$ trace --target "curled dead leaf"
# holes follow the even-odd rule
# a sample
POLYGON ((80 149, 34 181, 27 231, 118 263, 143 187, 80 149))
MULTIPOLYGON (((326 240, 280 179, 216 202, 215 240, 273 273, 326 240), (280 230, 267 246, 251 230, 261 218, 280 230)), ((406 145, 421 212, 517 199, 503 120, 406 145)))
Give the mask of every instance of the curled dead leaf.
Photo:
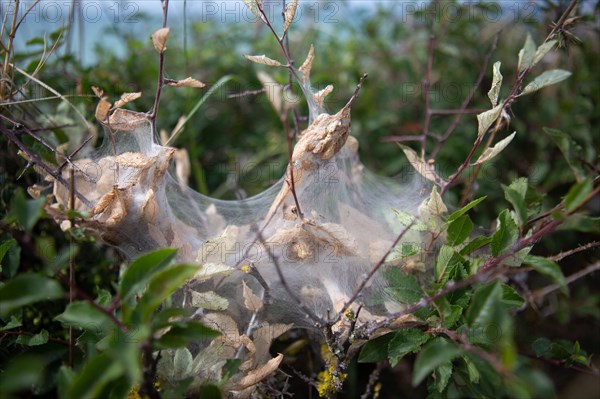
POLYGON ((272 59, 263 54, 264 55, 244 55, 244 57, 253 62, 256 63, 269 66, 282 66, 282 64, 278 61, 272 59))
POLYGON ((279 366, 283 359, 283 354, 279 354, 275 357, 270 360, 265 364, 250 372, 244 377, 238 383, 236 388, 240 389, 244 389, 252 386, 257 384, 276 370, 279 366))
POLYGON ((302 75, 304 82, 308 81, 310 77, 310 74, 314 57, 314 46, 315 45, 311 44, 308 54, 304 62, 299 69, 299 70, 302 75))
POLYGON ((119 108, 128 103, 129 102, 133 101, 136 99, 140 98, 142 93, 140 92, 136 92, 134 93, 125 93, 121 95, 120 99, 115 102, 114 107, 115 108, 119 108))
POLYGON ((166 45, 170 32, 170 28, 160 28, 151 35, 151 38, 155 49, 160 55, 167 49, 166 45))
POLYGON ((245 281, 242 280, 243 290, 244 304, 247 309, 253 312, 260 310, 263 306, 263 300, 256 295, 254 293, 251 288, 247 285, 245 281))
POLYGON ((284 25, 283 29, 286 33, 292 23, 296 13, 298 2, 298 0, 292 0, 292 2, 288 4, 286 4, 284 12, 284 25))
POLYGON ((313 96, 318 106, 321 108, 323 107, 325 98, 333 91, 334 87, 330 84, 323 89, 314 94, 313 96))
POLYGON ((198 80, 191 77, 188 77, 182 80, 171 80, 167 82, 168 85, 172 87, 185 87, 198 88, 202 88, 206 86, 206 84, 198 80))
POLYGON ((105 97, 101 97, 99 102, 96 107, 95 116, 98 121, 102 123, 105 123, 108 118, 108 115, 112 105, 108 100, 108 97, 104 96, 105 97))

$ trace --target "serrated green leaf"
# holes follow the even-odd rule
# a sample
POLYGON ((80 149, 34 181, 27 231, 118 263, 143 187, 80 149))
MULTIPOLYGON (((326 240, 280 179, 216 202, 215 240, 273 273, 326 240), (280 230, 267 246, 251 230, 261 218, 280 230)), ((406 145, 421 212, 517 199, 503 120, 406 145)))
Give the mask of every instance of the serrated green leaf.
POLYGON ((500 71, 501 63, 500 61, 496 61, 493 66, 493 79, 491 87, 487 94, 493 108, 497 105, 500 91, 503 79, 503 77, 500 71))
POLYGON ((463 311, 463 307, 459 305, 449 305, 448 310, 444 314, 444 327, 449 328, 453 328, 459 320, 462 315, 463 311))
POLYGON ((497 256, 510 250, 512 246, 516 243, 519 237, 519 232, 516 224, 508 211, 509 210, 503 210, 498 217, 498 224, 497 231, 493 234, 491 243, 492 255, 497 256))
POLYGON ((519 73, 523 72, 526 69, 531 67, 534 58, 537 50, 536 46, 530 34, 528 32, 523 48, 519 51, 518 60, 518 69, 519 73))
POLYGON ((438 392, 442 393, 447 386, 453 371, 453 366, 451 362, 446 362, 437 367, 434 371, 435 381, 435 385, 438 392))
POLYGON ((524 95, 532 93, 541 89, 548 86, 558 83, 566 79, 571 76, 571 72, 565 70, 557 69, 553 69, 555 70, 545 71, 534 79, 533 81, 526 85, 522 92, 518 95, 524 95))
POLYGON ((5 315, 23 306, 42 301, 47 301, 61 298, 64 294, 62 287, 57 281, 37 274, 22 274, 5 283, 0 289, 0 315, 5 315))
POLYGON ((564 275, 559 265, 555 262, 549 259, 539 256, 529 255, 524 259, 524 263, 530 265, 533 269, 542 274, 550 278, 550 280, 559 286, 562 292, 566 294, 568 291, 564 275))
POLYGON ((517 132, 513 132, 513 133, 497 143, 492 148, 486 148, 482 154, 478 158, 475 162, 470 165, 472 166, 479 165, 489 161, 494 158, 508 146, 515 136, 517 132))
POLYGON ((437 367, 443 364, 450 362, 461 353, 461 349, 453 343, 441 337, 438 337, 431 340, 426 344, 418 355, 415 361, 414 366, 412 382, 413 386, 417 386, 419 384, 437 367))
POLYGON ((525 304, 525 300, 510 286, 506 284, 502 284, 502 302, 506 305, 511 308, 521 308, 525 304))
POLYGON ((575 214, 568 217, 567 220, 560 225, 557 230, 562 231, 574 231, 586 233, 600 234, 600 217, 591 217, 579 214, 575 214))
POLYGON ((471 304, 466 313, 466 320, 470 326, 477 326, 481 328, 487 328, 488 326, 497 325, 496 310, 502 298, 502 290, 498 282, 493 282, 476 290, 472 298, 471 304))
POLYGON ((456 246, 462 244, 469 236, 473 228, 473 223, 468 215, 464 215, 451 222, 448 226, 447 232, 447 236, 448 244, 452 246, 456 246))
POLYGON ((189 265, 184 264, 174 266, 168 269, 160 271, 152 276, 148 285, 148 288, 139 301, 132 315, 132 321, 137 323, 148 321, 152 313, 157 309, 160 304, 182 286, 186 281, 197 273, 200 268, 196 265, 189 265))
POLYGON ((592 181, 588 179, 584 179, 571 187, 568 192, 564 199, 564 204, 565 208, 568 212, 572 212, 585 202, 588 196, 593 190, 593 186, 592 181))
POLYGON ((469 375, 469 381, 476 384, 479 383, 480 377, 479 371, 478 371, 476 366, 475 365, 468 357, 464 356, 461 358, 464 360, 467 367, 468 377, 469 375))
POLYGON ((21 335, 17 338, 16 343, 19 344, 29 346, 35 346, 42 345, 48 342, 49 336, 48 330, 42 329, 39 333, 31 336, 21 335))
POLYGON ((435 269, 436 281, 441 285, 445 284, 453 273, 455 269, 462 260, 462 257, 451 247, 447 245, 443 245, 440 250, 436 262, 435 269))
POLYGON ((394 337, 396 333, 389 333, 371 340, 366 343, 362 348, 358 358, 358 363, 373 363, 385 360, 388 358, 388 350, 389 344, 394 337))
POLYGON ((477 115, 478 125, 478 136, 481 137, 488 131, 491 126, 498 118, 501 114, 504 103, 501 103, 489 110, 477 115))
POLYGON ((577 181, 581 181, 585 178, 586 174, 583 170, 580 162, 577 158, 584 150, 568 135, 560 130, 544 127, 543 130, 553 141, 557 145, 570 168, 577 181))
POLYGON ((127 302, 133 295, 138 294, 143 290, 151 277, 171 264, 176 255, 176 249, 164 248, 149 253, 141 256, 132 262, 126 270, 121 280, 119 292, 123 301, 127 302))
POLYGON ((399 360, 407 354, 417 352, 421 347, 429 338, 423 331, 411 328, 397 331, 388 345, 388 356, 391 366, 395 367, 399 360))
POLYGON ((465 256, 481 248, 486 245, 490 244, 492 240, 492 237, 482 236, 478 236, 468 243, 461 249, 459 253, 464 256, 465 256))
POLYGON ((447 218, 447 222, 451 222, 455 220, 480 203, 488 197, 484 196, 472 201, 466 205, 462 208, 454 212, 447 218))
POLYGON ((385 271, 384 275, 388 282, 388 286, 384 290, 391 295, 396 300, 401 303, 408 304, 412 304, 418 302, 424 295, 423 291, 416 279, 414 275, 395 270, 385 271))

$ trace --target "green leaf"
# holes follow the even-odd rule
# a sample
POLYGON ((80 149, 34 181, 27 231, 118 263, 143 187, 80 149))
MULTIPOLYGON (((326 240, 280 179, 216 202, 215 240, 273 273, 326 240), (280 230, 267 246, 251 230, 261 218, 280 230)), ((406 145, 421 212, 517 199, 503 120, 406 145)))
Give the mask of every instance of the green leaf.
POLYGON ((465 240, 470 234, 473 228, 473 223, 468 215, 463 215, 450 223, 447 230, 447 236, 448 244, 452 246, 456 246, 462 244, 465 240))
POLYGON ((122 278, 119 291, 123 301, 128 301, 130 297, 142 291, 145 287, 148 281, 152 276, 171 264, 176 255, 176 249, 166 248, 157 250, 141 256, 131 263, 125 272, 122 278))
POLYGON ((482 236, 478 236, 468 243, 461 249, 459 253, 464 256, 468 255, 480 248, 491 243, 492 239, 492 237, 482 236))
POLYGON ((17 241, 11 238, 5 241, 4 241, 0 250, 0 272, 3 272, 6 277, 12 278, 16 273, 20 265, 21 248, 17 242, 17 241))
POLYGON ((466 365, 469 378, 469 381, 476 384, 479 383, 480 377, 479 371, 478 371, 476 365, 466 356, 461 357, 464 361, 466 365))
POLYGON ((440 250, 437 259, 435 267, 435 273, 437 282, 442 285, 446 283, 450 277, 454 272, 458 265, 465 260, 451 247, 447 245, 443 245, 440 250))
POLYGON ((21 335, 17 338, 16 343, 28 346, 35 346, 42 345, 48 342, 49 334, 47 330, 43 329, 41 332, 32 336, 21 335))
POLYGON ((511 204, 515 210, 519 224, 519 226, 523 226, 527 219, 527 208, 525 199, 527 194, 528 184, 528 180, 525 178, 519 178, 514 181, 507 187, 503 186, 505 197, 511 204))
POLYGON ((138 304, 133 312, 132 319, 136 323, 148 321, 152 313, 157 309, 160 304, 178 289, 182 287, 184 283, 198 272, 199 268, 197 265, 193 265, 181 264, 162 271, 152 276, 148 285, 148 288, 141 298, 138 304))
POLYGON ((586 175, 581 166, 581 162, 577 158, 584 150, 567 134, 559 130, 544 127, 543 130, 554 142, 558 147, 570 168, 577 181, 580 181, 584 179, 586 175))
POLYGON ((497 318, 497 308, 501 300, 502 290, 500 284, 497 282, 493 282, 476 290, 472 298, 471 305, 467 310, 466 319, 468 323, 471 327, 477 326, 484 329, 493 325, 498 325, 497 318))
POLYGON ((37 199, 33 199, 27 200, 23 191, 17 189, 11 202, 10 209, 8 216, 8 221, 16 221, 24 230, 29 231, 34 227, 38 220, 43 214, 43 206, 46 200, 43 196, 37 199))
POLYGON ((77 301, 68 305, 64 312, 55 317, 55 320, 60 322, 65 326, 79 328, 86 330, 98 331, 110 328, 113 324, 112 320, 104 313, 87 302, 83 301, 77 301))
POLYGON ((571 76, 571 72, 565 70, 557 69, 553 69, 555 70, 545 71, 534 79, 533 81, 526 85, 522 92, 519 94, 520 96, 532 93, 539 90, 543 88, 560 82, 566 79, 571 76))
POLYGON ((437 367, 434 371, 435 381, 435 385, 438 392, 442 393, 447 386, 453 371, 453 367, 451 362, 446 362, 437 367))
POLYGON ((196 321, 176 321, 178 322, 171 322, 170 329, 157 340, 155 349, 177 348, 185 346, 192 342, 197 343, 208 343, 213 339, 220 335, 220 332, 214 330, 196 321))
POLYGON ((519 51, 518 60, 518 71, 521 72, 530 67, 531 67, 536 53, 537 52, 536 45, 528 32, 523 48, 519 51))
POLYGON ((388 345, 388 356, 391 366, 395 367, 399 360, 404 356, 408 354, 417 352, 421 347, 429 338, 423 331, 411 328, 397 331, 388 345))
POLYGON ((191 373, 192 369, 193 357, 191 353, 187 348, 183 347, 176 350, 173 358, 174 364, 174 374, 179 378, 185 378, 191 373))
POLYGON ((395 269, 393 270, 385 271, 384 276, 388 281, 388 285, 385 289, 388 293, 400 303, 411 304, 418 302, 424 295, 423 291, 416 279, 414 275, 402 272, 395 269))
POLYGON ((542 337, 537 339, 532 343, 532 349, 536 356, 540 357, 545 355, 549 353, 550 351, 551 341, 546 338, 542 337))
POLYGON ((358 362, 361 363, 374 363, 388 359, 388 348, 390 343, 394 337, 396 333, 389 333, 382 336, 376 338, 369 341, 363 346, 359 355, 358 362))
POLYGON ((42 381, 44 369, 44 363, 39 357, 35 357, 31 355, 24 355, 12 358, 3 368, 0 374, 0 394, 8 395, 5 397, 10 397, 10 393, 28 389, 42 381))
POLYGON ((471 209, 483 201, 487 198, 487 196, 483 196, 472 201, 466 205, 462 208, 454 212, 447 218, 447 222, 451 222, 457 219, 471 209))
POLYGON ((426 344, 418 355, 415 361, 414 366, 412 382, 413 386, 417 386, 419 384, 436 368, 443 364, 450 362, 461 353, 461 350, 454 344, 446 339, 438 337, 431 340, 426 344))
POLYGON ((565 209, 570 212, 574 211, 576 209, 581 205, 582 205, 592 191, 593 187, 592 181, 588 179, 585 179, 572 186, 565 197, 564 201, 565 209))
POLYGON ((8 330, 22 326, 22 321, 13 315, 11 315, 10 321, 5 325, 2 327, 0 327, 0 331, 4 331, 8 330))
POLYGON ((0 263, 1 265, 4 258, 4 257, 10 248, 10 247, 14 245, 18 245, 16 241, 16 240, 12 239, 12 238, 5 241, 0 244, 0 263))
POLYGON ((108 384, 122 376, 124 373, 123 365, 113 360, 107 353, 99 353, 86 362, 81 370, 75 377, 67 394, 67 399, 86 399, 99 398, 102 392, 108 384))
POLYGON ((57 376, 57 390, 59 398, 66 398, 67 394, 69 388, 72 384, 76 374, 72 369, 65 365, 61 365, 58 371, 57 376))
POLYGON ((0 287, 0 315, 5 315, 20 307, 41 301, 58 299, 62 297, 64 293, 60 284, 55 280, 35 274, 22 274, 10 280, 0 287))
POLYGON ((444 312, 444 327, 449 328, 453 328, 458 321, 462 315, 463 311, 463 307, 459 305, 453 305, 449 305, 447 311, 444 312))
POLYGON ((503 210, 498 217, 498 224, 497 231, 493 234, 491 243, 492 255, 497 256, 506 252, 517 242, 519 236, 519 232, 516 224, 510 214, 508 210, 503 210))
POLYGON ((566 231, 573 231, 587 233, 600 234, 600 217, 591 217, 579 214, 573 214, 567 218, 567 220, 560 225, 557 230, 566 231))
POLYGON ((555 284, 559 285, 561 292, 568 293, 568 289, 566 283, 564 275, 559 265, 555 262, 549 259, 539 256, 529 255, 524 259, 524 263, 530 265, 533 269, 542 274, 550 278, 555 284))
POLYGON ((520 308, 524 305, 525 301, 512 287, 506 284, 502 284, 502 302, 506 305, 511 308, 520 308))

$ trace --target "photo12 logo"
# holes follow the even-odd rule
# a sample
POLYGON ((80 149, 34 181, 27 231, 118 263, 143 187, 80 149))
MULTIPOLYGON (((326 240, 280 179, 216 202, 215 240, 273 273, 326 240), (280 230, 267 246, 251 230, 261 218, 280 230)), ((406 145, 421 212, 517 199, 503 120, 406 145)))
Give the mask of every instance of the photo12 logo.
POLYGON ((39 23, 68 24, 77 21, 84 23, 96 23, 102 21, 109 21, 113 23, 134 23, 139 22, 140 7, 138 3, 133 1, 49 1, 44 0, 40 1, 23 1, 19 2, 9 1, 0 1, 0 14, 11 20, 15 14, 18 19, 22 18, 22 23, 39 23))

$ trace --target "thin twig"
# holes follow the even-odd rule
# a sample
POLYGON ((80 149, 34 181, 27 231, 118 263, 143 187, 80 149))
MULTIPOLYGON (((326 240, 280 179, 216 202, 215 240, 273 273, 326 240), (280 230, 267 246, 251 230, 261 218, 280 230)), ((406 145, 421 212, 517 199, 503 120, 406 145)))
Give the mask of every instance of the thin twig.
MULTIPOLYGON (((572 274, 565 278, 565 284, 568 285, 580 279, 581 278, 598 270, 600 270, 600 262, 596 262, 581 270, 577 272, 572 274)), ((532 298, 538 301, 542 298, 555 291, 561 288, 561 285, 553 284, 548 286, 541 288, 533 292, 532 298)))
POLYGON ((567 257, 583 251, 586 251, 593 248, 598 247, 600 246, 600 241, 593 241, 586 244, 570 250, 562 252, 556 255, 548 257, 548 259, 558 262, 567 257))
POLYGON ((361 282, 350 298, 346 302, 336 317, 330 324, 334 324, 338 322, 346 311, 349 309, 352 304, 358 297, 362 291, 371 279, 377 272, 385 262, 390 253, 395 249, 399 242, 415 223, 417 219, 413 218, 411 222, 400 232, 392 244, 381 258, 370 271, 369 273, 364 276, 361 282))

